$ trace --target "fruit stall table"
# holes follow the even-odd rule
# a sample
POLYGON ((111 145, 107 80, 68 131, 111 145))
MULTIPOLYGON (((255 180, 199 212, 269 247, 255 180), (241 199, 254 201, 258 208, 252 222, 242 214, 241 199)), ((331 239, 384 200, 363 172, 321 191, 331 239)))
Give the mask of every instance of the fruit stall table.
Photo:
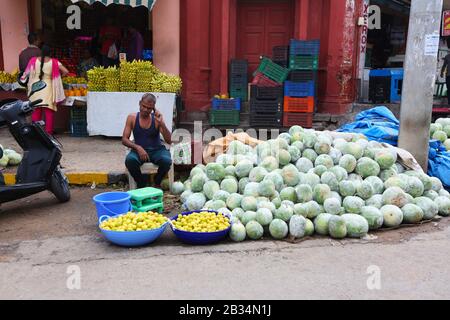
POLYGON ((76 97, 67 97, 62 103, 58 105, 58 110, 55 116, 54 125, 54 129, 56 133, 66 133, 71 131, 70 127, 71 117, 71 109, 77 107, 86 107, 87 103, 87 97, 76 97))
MULTIPOLYGON (((139 112, 139 103, 142 97, 146 93, 132 92, 88 92, 87 99, 87 115, 88 131, 90 136, 96 136, 98 135, 110 137, 122 137, 123 132, 128 115, 139 112)), ((173 116, 176 105, 176 94, 170 93, 154 93, 157 99, 156 108, 162 113, 169 131, 173 130, 173 116)))
POLYGON ((17 84, 0 84, 0 100, 9 99, 17 99, 27 101, 28 99, 26 90, 16 83, 17 84))

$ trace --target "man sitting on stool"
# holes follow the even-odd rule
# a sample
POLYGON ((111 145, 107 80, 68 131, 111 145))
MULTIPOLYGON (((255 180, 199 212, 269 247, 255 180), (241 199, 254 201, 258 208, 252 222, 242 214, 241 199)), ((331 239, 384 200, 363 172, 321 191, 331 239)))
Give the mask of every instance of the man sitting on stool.
POLYGON ((156 188, 160 188, 163 179, 170 170, 172 163, 171 155, 161 141, 160 135, 161 133, 166 143, 171 144, 171 133, 164 122, 163 115, 155 108, 156 104, 156 97, 151 94, 145 94, 140 101, 140 112, 136 114, 132 114, 128 116, 122 139, 122 144, 131 149, 126 159, 125 164, 128 170, 137 183, 138 188, 144 188, 148 185, 141 171, 141 167, 145 162, 150 162, 158 166, 159 168, 156 178, 156 188), (130 141, 131 133, 133 133, 135 141, 130 141))

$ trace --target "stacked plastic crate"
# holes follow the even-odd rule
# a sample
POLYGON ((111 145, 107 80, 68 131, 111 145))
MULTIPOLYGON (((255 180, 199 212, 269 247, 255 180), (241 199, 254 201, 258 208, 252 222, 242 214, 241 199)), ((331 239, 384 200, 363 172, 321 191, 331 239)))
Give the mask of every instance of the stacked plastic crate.
POLYGON ((238 126, 240 123, 240 115, 242 102, 248 100, 248 62, 245 60, 232 60, 230 64, 229 81, 230 95, 229 93, 230 99, 226 99, 214 98, 212 101, 212 109, 210 113, 210 125, 224 126, 227 125, 238 126))
POLYGON ((261 61, 260 65, 254 76, 255 76, 254 80, 252 83, 250 105, 250 125, 253 127, 281 127, 283 118, 283 83, 287 78, 289 73, 289 69, 283 67, 269 59, 264 57, 261 61))
POLYGON ((89 135, 87 128, 87 108, 86 106, 82 107, 77 107, 73 106, 75 107, 70 108, 70 118, 71 136, 74 137, 88 137, 89 135))
POLYGON ((212 109, 210 112, 210 125, 223 126, 228 125, 237 126, 240 124, 241 98, 231 99, 224 99, 214 98, 212 101, 212 109))
POLYGON ((299 125, 310 129, 312 126, 316 102, 317 74, 319 63, 320 41, 316 40, 309 41, 291 40, 290 44, 289 67, 291 71, 289 76, 289 80, 284 83, 284 106, 283 127, 290 127, 294 125, 299 125))
POLYGON ((289 46, 275 46, 273 49, 273 61, 277 64, 285 68, 289 68, 289 46))
POLYGON ((248 64, 247 60, 231 60, 230 67, 229 77, 230 97, 233 98, 239 98, 243 101, 248 101, 248 64))
POLYGON ((281 86, 268 87, 253 85, 251 87, 250 112, 250 123, 252 127, 279 127, 282 125, 283 109, 283 87, 281 86))

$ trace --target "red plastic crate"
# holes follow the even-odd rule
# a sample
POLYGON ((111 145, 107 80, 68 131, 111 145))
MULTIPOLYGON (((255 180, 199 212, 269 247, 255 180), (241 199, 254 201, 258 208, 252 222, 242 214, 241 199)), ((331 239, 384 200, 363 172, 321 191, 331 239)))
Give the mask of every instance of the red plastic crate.
POLYGON ((259 72, 257 73, 256 73, 252 82, 252 85, 257 85, 261 87, 277 87, 281 85, 277 82, 270 79, 263 74, 259 72))
POLYGON ((315 102, 314 97, 298 98, 294 98, 285 96, 284 99, 284 112, 293 113, 310 113, 314 112, 315 102))
POLYGON ((304 128, 312 128, 313 124, 313 119, 314 113, 286 113, 286 111, 283 115, 283 126, 286 127, 291 127, 297 125, 298 125, 304 128))

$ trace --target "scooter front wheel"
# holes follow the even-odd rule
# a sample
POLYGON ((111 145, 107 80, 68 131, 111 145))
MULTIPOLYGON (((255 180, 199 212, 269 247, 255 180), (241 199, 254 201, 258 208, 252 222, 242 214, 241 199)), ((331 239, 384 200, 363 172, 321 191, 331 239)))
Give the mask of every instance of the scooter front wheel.
POLYGON ((54 173, 51 179, 50 183, 51 191, 61 203, 64 203, 69 201, 71 197, 70 192, 69 183, 67 178, 61 170, 59 167, 54 173))

